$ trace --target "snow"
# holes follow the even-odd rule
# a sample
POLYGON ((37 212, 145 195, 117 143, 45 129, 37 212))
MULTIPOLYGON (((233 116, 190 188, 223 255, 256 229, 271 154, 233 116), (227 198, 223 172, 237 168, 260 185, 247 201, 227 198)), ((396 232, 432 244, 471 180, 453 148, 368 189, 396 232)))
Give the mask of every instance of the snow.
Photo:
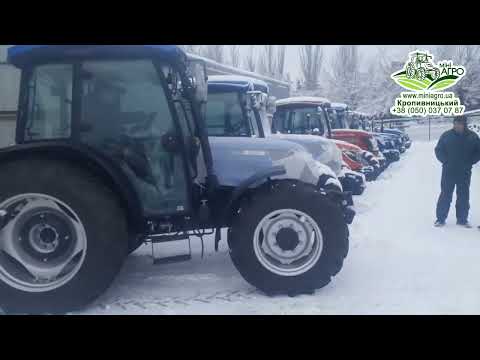
POLYGON ((276 105, 279 106, 290 104, 294 104, 305 103, 317 105, 328 104, 331 102, 328 99, 319 97, 317 97, 297 96, 299 97, 294 97, 282 99, 276 101, 276 105))
POLYGON ((331 103, 331 107, 337 109, 341 109, 346 110, 348 107, 348 105, 344 103, 331 103))
POLYGON ((250 77, 235 75, 212 75, 208 77, 209 82, 247 82, 264 87, 268 89, 269 85, 264 81, 259 79, 250 77))
MULTIPOLYGON (((200 243, 196 240, 191 241, 194 251, 193 261, 171 265, 153 266, 149 257, 150 249, 146 245, 128 258, 123 270, 111 289, 94 304, 81 313, 88 314, 480 314, 480 232, 476 229, 466 229, 455 226, 454 205, 445 228, 433 228, 434 210, 440 183, 440 166, 433 156, 434 142, 415 141, 399 162, 393 164, 374 183, 369 183, 363 195, 355 198, 357 215, 351 227, 350 252, 343 269, 328 286, 313 294, 290 298, 286 296, 268 297, 257 291, 243 280, 230 261, 225 242, 220 242, 220 253, 213 252, 213 238, 206 240, 206 259, 200 260, 200 243)), ((471 216, 472 223, 480 223, 479 195, 480 171, 474 167, 471 194, 472 203, 471 216)), ((173 246, 172 250, 179 250, 180 244, 163 244, 173 246)))

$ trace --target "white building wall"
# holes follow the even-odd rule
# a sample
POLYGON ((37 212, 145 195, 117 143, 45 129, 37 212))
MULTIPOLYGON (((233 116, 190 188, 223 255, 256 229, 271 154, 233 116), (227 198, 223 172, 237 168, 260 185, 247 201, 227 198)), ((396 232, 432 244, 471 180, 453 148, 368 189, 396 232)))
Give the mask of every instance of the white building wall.
POLYGON ((17 108, 17 101, 19 89, 20 77, 20 71, 14 67, 5 63, 6 61, 6 54, 8 46, 6 45, 0 45, 0 112, 7 111, 15 111, 17 108))
POLYGON ((12 121, 0 120, 0 148, 11 145, 14 143, 15 123, 16 122, 12 121))
MULTIPOLYGON (((20 78, 20 72, 12 66, 6 64, 7 50, 10 45, 0 45, 0 115, 5 114, 4 112, 8 112, 10 113, 16 111, 17 107, 20 78)), ((0 147, 3 147, 12 144, 14 140, 15 122, 13 116, 0 116, 0 147)))

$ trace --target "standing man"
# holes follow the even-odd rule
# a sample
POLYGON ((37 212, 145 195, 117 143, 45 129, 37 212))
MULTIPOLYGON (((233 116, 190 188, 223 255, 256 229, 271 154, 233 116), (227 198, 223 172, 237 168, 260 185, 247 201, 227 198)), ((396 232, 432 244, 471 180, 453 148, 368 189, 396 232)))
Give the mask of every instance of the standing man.
POLYGON ((436 214, 437 219, 435 223, 437 227, 445 225, 445 221, 447 217, 452 199, 453 192, 456 186, 456 209, 457 225, 472 228, 468 221, 469 206, 469 192, 472 166, 480 160, 480 140, 477 134, 467 128, 467 116, 459 116, 454 118, 453 129, 447 131, 442 134, 435 149, 435 153, 438 160, 442 163, 441 192, 437 203, 436 214))

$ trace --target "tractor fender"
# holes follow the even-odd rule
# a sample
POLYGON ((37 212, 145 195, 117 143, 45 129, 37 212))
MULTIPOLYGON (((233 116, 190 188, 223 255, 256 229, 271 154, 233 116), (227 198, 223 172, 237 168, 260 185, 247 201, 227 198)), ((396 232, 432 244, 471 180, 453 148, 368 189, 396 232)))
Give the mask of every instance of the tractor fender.
POLYGON ((138 195, 121 167, 100 153, 87 146, 58 141, 45 141, 11 146, 6 148, 0 149, 0 164, 7 162, 35 157, 50 158, 57 160, 71 161, 98 176, 105 182, 107 186, 119 195, 122 205, 126 210, 129 227, 131 232, 135 234, 143 231, 144 224, 142 207, 138 195))
POLYGON ((245 193, 249 189, 254 188, 263 183, 269 178, 286 174, 286 169, 282 165, 278 166, 274 166, 270 168, 263 169, 255 174, 244 180, 237 186, 231 194, 224 211, 220 214, 224 217, 220 223, 223 224, 227 221, 227 217, 230 215, 237 200, 239 200, 245 193))

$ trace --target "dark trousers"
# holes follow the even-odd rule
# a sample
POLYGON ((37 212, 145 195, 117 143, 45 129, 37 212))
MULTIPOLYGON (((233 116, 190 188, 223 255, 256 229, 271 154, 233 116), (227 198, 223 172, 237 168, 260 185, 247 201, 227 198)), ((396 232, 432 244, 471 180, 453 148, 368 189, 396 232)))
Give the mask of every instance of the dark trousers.
POLYGON ((447 218, 454 190, 456 186, 456 214, 458 222, 466 222, 468 219, 468 215, 470 206, 469 201, 469 192, 471 177, 471 170, 460 170, 444 169, 442 171, 441 188, 441 192, 438 200, 436 212, 437 220, 443 221, 447 218))

